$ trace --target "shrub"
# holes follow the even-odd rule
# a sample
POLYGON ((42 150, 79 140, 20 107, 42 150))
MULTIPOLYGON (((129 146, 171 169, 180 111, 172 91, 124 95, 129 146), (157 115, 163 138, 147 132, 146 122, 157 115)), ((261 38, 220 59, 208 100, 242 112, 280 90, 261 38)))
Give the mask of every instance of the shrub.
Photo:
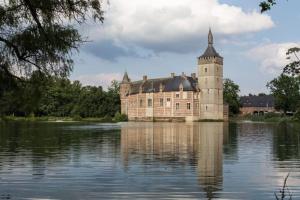
POLYGON ((266 119, 271 118, 281 117, 281 113, 277 113, 271 112, 270 113, 266 113, 264 116, 266 119))
POLYGON ((127 115, 119 113, 120 112, 117 112, 114 117, 113 120, 117 122, 121 122, 128 121, 128 119, 127 115))
POLYGON ((82 119, 83 118, 79 115, 76 115, 71 118, 75 121, 81 121, 82 119))

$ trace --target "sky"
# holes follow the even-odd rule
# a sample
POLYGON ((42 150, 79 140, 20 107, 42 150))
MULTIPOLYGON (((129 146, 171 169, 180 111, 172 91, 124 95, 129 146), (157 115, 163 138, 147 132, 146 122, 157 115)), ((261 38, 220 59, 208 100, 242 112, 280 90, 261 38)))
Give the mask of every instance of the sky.
POLYGON ((82 45, 79 52, 72 55, 75 63, 73 72, 71 76, 71 80, 79 80, 85 85, 93 85, 107 87, 112 80, 121 80, 125 71, 127 71, 131 80, 140 80, 144 74, 149 78, 168 77, 172 71, 176 74, 197 72, 197 59, 205 50, 207 46, 207 34, 210 26, 214 35, 214 45, 219 54, 224 57, 224 78, 229 78, 240 86, 241 96, 249 93, 256 94, 262 92, 268 93, 266 86, 267 82, 278 76, 287 62, 285 54, 288 48, 300 45, 300 30, 297 25, 300 20, 300 15, 298 11, 300 0, 280 0, 272 10, 261 15, 259 8, 259 0, 131 0, 109 0, 108 4, 104 1, 105 20, 103 24, 90 22, 80 26, 80 33, 90 41, 82 45))

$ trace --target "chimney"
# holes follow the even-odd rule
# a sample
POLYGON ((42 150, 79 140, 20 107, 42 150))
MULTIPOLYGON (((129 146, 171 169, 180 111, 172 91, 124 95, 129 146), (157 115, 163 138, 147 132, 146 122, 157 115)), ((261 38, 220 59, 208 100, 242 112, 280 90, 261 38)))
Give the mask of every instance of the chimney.
POLYGON ((182 72, 182 76, 185 76, 185 74, 186 73, 182 72))
POLYGON ((147 76, 145 74, 143 77, 143 81, 147 81, 147 76))
POLYGON ((192 73, 191 76, 193 79, 196 79, 196 73, 192 73))
POLYGON ((175 73, 171 73, 171 77, 174 78, 175 77, 175 73))

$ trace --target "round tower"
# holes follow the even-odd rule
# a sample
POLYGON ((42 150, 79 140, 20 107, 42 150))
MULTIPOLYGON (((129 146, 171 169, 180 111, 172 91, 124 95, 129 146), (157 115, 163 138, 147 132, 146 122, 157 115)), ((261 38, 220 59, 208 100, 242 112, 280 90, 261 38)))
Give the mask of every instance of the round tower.
POLYGON ((200 120, 223 120, 223 59, 217 52, 213 46, 213 35, 210 28, 209 30, 208 37, 208 46, 206 50, 203 55, 198 58, 198 85, 200 89, 200 107, 199 105, 200 113, 200 120))

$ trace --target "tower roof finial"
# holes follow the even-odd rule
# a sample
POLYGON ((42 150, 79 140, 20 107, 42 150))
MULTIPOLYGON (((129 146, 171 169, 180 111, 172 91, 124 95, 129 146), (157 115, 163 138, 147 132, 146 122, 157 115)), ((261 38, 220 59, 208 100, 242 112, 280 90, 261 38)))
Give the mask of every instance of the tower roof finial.
POLYGON ((215 57, 223 58, 217 53, 218 52, 214 49, 213 44, 213 35, 211 29, 212 28, 209 28, 208 39, 208 46, 206 50, 203 55, 202 54, 199 58, 215 57))
POLYGON ((213 45, 213 35, 211 29, 212 28, 209 28, 208 39, 208 45, 211 46, 213 45))

